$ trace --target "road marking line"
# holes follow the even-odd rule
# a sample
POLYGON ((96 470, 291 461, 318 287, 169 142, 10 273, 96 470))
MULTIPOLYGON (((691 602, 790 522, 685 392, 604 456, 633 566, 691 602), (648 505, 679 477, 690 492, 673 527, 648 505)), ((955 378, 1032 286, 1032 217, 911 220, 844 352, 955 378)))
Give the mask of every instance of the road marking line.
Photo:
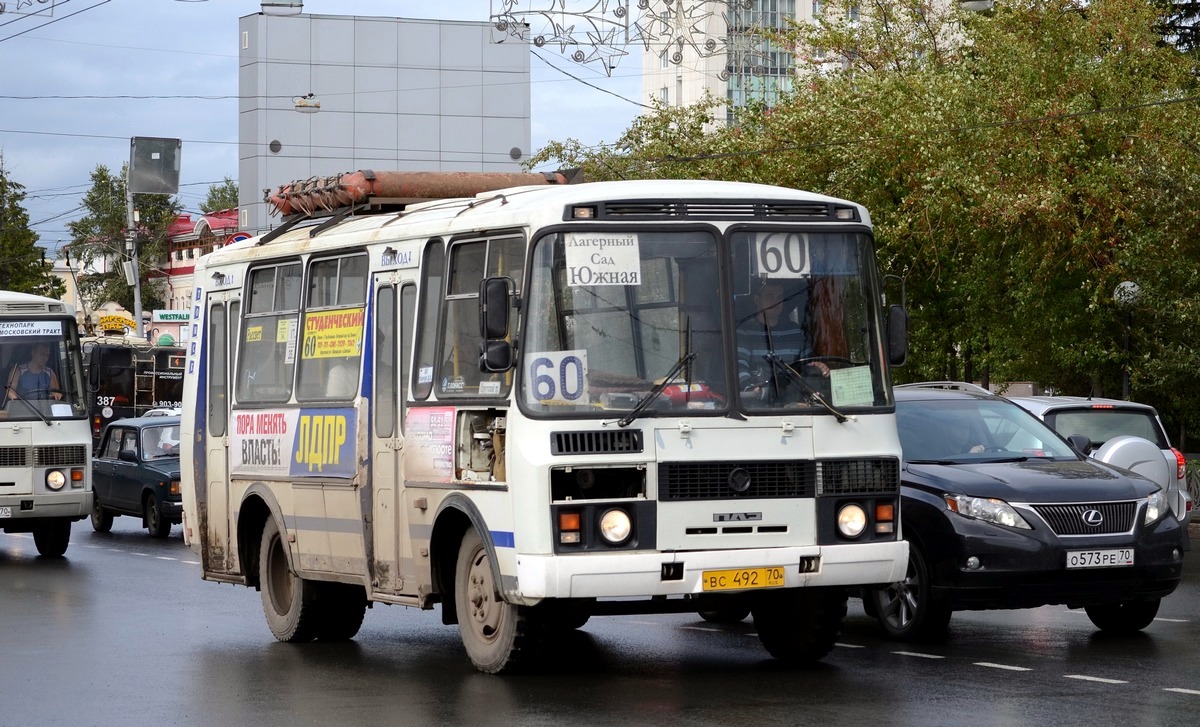
POLYGON ((682 629, 689 630, 694 630, 708 632, 718 632, 723 631, 722 629, 712 628, 707 627, 689 626, 683 626, 682 629))
POLYGON ((129 553, 131 554, 140 557, 151 557, 150 554, 145 553, 133 552, 134 553, 129 553))
POLYGON ((1189 623, 1189 619, 1181 619, 1160 617, 1156 617, 1152 620, 1173 623, 1189 623))
POLYGON ((975 665, 983 667, 1014 671, 1031 671, 1031 669, 1023 667, 987 662, 976 662, 975 665))
POLYGON ((161 556, 156 556, 157 559, 169 561, 176 561, 177 559, 173 557, 161 556))
POLYGON ((930 659, 944 659, 945 656, 928 654, 918 652, 898 651, 893 652, 893 654, 907 656, 930 659))
POLYGON ((835 646, 844 648, 857 649, 861 649, 866 647, 864 645, 850 644, 835 642, 835 646))
POLYGON ((1174 692, 1179 693, 1193 695, 1200 695, 1200 690, 1196 690, 1181 688, 1164 688, 1164 691, 1174 692))
POLYGON ((1130 682, 1129 681, 1104 678, 1084 675, 1064 675, 1065 678, 1089 681, 1110 684, 1126 684, 1130 682))
POLYGON ((182 561, 183 563, 188 564, 196 565, 200 565, 200 562, 196 561, 192 561, 188 560, 190 561, 182 561))

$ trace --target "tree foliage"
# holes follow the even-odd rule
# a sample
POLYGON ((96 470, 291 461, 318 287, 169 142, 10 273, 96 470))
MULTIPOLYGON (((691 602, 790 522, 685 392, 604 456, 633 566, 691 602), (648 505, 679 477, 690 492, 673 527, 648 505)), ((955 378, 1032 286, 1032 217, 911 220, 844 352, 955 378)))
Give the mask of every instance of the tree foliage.
POLYGON ((200 206, 201 210, 206 214, 222 210, 238 208, 239 202, 239 189, 237 183, 229 177, 225 177, 223 183, 210 185, 206 199, 200 206))
POLYGON ((715 178, 774 183, 856 200, 872 212, 883 272, 904 277, 911 320, 912 357, 896 379, 965 378, 999 383, 1029 379, 1068 394, 1120 395, 1125 312, 1112 296, 1121 280, 1137 281, 1142 291, 1132 312, 1132 397, 1153 403, 1179 425, 1200 426, 1200 387, 1189 386, 1200 361, 1191 333, 1200 314, 1200 155, 1195 58, 1161 42, 1162 8, 1151 0, 997 0, 993 11, 982 14, 921 0, 827 0, 819 22, 798 24, 787 32, 802 69, 796 92, 772 108, 747 108, 728 128, 714 124, 714 100, 690 109, 660 109, 637 120, 612 148, 586 149, 571 140, 550 145, 534 158, 582 167, 590 179, 630 177, 715 178), (848 21, 850 6, 861 9, 858 22, 848 21))
MULTIPOLYGON (((113 300, 131 311, 134 307, 134 291, 125 278, 122 265, 129 260, 126 241, 127 220, 126 187, 127 164, 117 176, 103 165, 98 165, 91 175, 92 186, 84 195, 82 205, 88 214, 68 224, 73 239, 69 247, 86 271, 79 279, 80 295, 92 309, 113 300)), ((162 264, 166 259, 168 247, 168 229, 183 207, 178 201, 165 195, 135 194, 133 203, 139 219, 136 228, 136 241, 143 310, 166 307, 161 283, 165 279, 162 264)))
POLYGON ((25 198, 24 186, 12 180, 0 155, 0 290, 28 293, 58 298, 64 294, 65 288, 62 282, 52 274, 52 261, 47 261, 44 249, 37 245, 38 235, 29 228, 29 216, 22 203, 25 198))

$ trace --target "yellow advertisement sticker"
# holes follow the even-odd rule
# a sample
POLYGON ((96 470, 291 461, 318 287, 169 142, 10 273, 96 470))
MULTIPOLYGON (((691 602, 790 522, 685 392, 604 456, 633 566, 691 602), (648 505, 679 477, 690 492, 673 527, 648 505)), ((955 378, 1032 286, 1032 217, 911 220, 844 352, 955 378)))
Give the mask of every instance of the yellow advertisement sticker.
POLYGON ((361 354, 365 316, 365 307, 306 313, 304 323, 302 359, 338 358, 356 356, 361 354))

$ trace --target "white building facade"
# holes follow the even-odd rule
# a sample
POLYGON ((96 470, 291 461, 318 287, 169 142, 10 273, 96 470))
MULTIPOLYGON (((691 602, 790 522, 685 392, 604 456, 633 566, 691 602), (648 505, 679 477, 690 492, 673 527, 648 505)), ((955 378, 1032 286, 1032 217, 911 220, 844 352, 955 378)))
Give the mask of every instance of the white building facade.
POLYGON ((359 170, 456 171, 516 172, 530 155, 530 53, 525 43, 494 43, 489 23, 307 14, 276 15, 265 12, 240 18, 239 228, 245 232, 263 232, 279 222, 269 218, 263 191, 296 180, 359 170))

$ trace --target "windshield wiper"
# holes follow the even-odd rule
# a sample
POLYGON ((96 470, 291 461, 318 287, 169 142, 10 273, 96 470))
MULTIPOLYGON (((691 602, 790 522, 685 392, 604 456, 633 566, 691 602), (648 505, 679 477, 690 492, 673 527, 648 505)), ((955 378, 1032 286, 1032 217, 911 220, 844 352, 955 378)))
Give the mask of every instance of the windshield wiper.
POLYGON ((683 367, 696 357, 695 351, 683 355, 661 381, 627 414, 616 422, 618 426, 624 428, 630 424, 652 403, 658 398, 683 367))
POLYGON ((808 392, 812 400, 819 404, 836 417, 839 423, 843 423, 849 420, 853 420, 853 417, 846 415, 827 402, 820 392, 806 381, 802 375, 797 372, 773 351, 762 356, 776 368, 784 371, 793 380, 801 384, 808 392))
POLYGON ((16 389, 9 385, 5 385, 6 390, 16 395, 17 399, 23 403, 45 423, 49 426, 53 426, 51 421, 46 417, 30 402, 21 395, 16 389))

